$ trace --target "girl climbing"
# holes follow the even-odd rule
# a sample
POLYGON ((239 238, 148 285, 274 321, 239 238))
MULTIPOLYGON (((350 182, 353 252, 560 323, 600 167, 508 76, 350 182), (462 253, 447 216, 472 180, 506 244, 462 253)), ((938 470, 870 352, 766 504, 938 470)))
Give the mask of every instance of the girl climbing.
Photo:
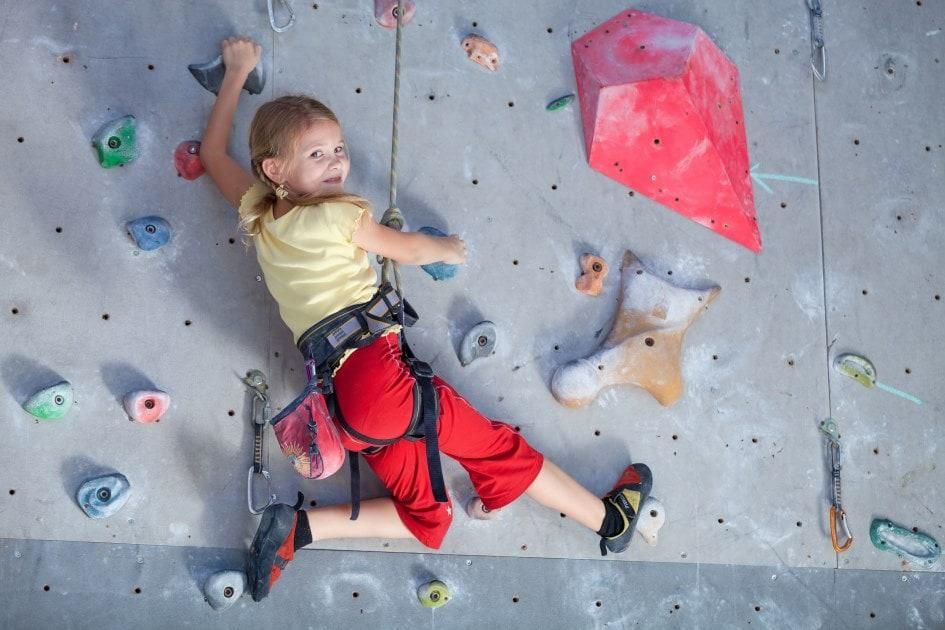
MULTIPOLYGON (((464 263, 466 246, 458 236, 438 237, 397 231, 375 222, 368 201, 343 189, 351 165, 339 121, 327 107, 306 96, 284 96, 261 106, 250 124, 251 175, 227 154, 228 136, 243 82, 259 61, 260 47, 249 38, 227 38, 221 44, 226 72, 199 151, 206 170, 225 198, 239 209, 240 227, 251 237, 268 287, 297 343, 336 312, 368 302, 377 295, 377 274, 370 265, 368 252, 406 264, 464 263)), ((299 510, 282 503, 265 510, 251 548, 247 567, 253 600, 263 599, 297 550, 316 541, 338 538, 413 538, 433 549, 439 548, 452 519, 451 502, 434 499, 425 439, 399 439, 416 416, 414 387, 418 380, 401 350, 399 326, 393 325, 368 344, 345 352, 329 369, 339 410, 344 419, 341 441, 348 450, 361 453, 392 496, 362 501, 358 519, 350 520, 350 504, 299 510), (394 440, 388 445, 376 448, 354 436, 394 440)), ((651 489, 651 473, 643 463, 628 466, 602 501, 530 446, 511 426, 485 418, 441 378, 432 377, 439 412, 435 431, 440 451, 458 461, 468 473, 478 495, 470 515, 485 519, 524 493, 556 512, 564 513, 599 534, 602 553, 624 551, 631 541, 639 508, 651 489)))

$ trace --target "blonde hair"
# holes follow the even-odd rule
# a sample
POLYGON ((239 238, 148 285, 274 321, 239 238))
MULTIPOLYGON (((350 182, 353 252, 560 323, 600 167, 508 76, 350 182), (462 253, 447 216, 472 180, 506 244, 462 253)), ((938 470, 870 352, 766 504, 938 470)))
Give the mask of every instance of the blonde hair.
MULTIPOLYGON (((339 120, 329 108, 315 99, 302 95, 289 95, 267 102, 258 109, 251 124, 249 142, 252 168, 257 178, 272 190, 241 218, 238 228, 251 238, 261 232, 263 217, 277 200, 275 190, 278 184, 270 179, 262 169, 262 162, 267 158, 293 159, 302 132, 316 120, 329 120, 340 125, 339 120)), ((370 203, 361 196, 344 192, 298 195, 290 192, 285 199, 295 206, 312 206, 327 202, 346 202, 370 210, 370 203)))

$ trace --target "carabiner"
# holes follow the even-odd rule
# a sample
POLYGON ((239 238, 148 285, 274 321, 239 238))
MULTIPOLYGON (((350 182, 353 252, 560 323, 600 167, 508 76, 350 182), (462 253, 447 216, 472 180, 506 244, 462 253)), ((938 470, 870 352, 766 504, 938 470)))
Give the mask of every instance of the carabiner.
POLYGON ((853 542, 853 537, 848 527, 845 511, 841 508, 831 505, 829 515, 831 540, 835 552, 839 553, 847 551, 851 546, 853 542), (837 516, 839 512, 840 521, 843 532, 845 542, 841 545, 838 540, 837 523, 837 516))
POLYGON ((250 467, 248 472, 247 485, 247 503, 250 513, 256 515, 260 514, 267 508, 275 503, 277 499, 277 495, 271 492, 271 480, 269 472, 263 468, 259 473, 255 473, 254 467, 250 467), (266 504, 258 508, 254 506, 254 474, 260 475, 266 480, 269 493, 269 498, 266 504))
POLYGON ((268 0, 268 11, 270 26, 275 32, 280 33, 287 31, 295 23, 295 16, 287 0, 279 0, 284 8, 289 14, 289 21, 283 26, 277 26, 275 23, 274 5, 274 0, 268 0))

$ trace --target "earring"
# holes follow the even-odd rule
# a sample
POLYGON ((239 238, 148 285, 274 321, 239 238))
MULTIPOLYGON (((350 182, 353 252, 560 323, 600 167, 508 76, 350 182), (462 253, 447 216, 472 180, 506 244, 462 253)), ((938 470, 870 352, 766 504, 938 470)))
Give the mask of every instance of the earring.
POLYGON ((277 197, 281 199, 285 199, 288 195, 288 191, 280 184, 275 189, 275 193, 277 197))

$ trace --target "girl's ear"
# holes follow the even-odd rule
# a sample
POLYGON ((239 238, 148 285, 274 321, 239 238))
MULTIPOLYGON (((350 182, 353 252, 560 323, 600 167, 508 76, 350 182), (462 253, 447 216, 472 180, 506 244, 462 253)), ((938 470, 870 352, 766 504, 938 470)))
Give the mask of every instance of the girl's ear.
POLYGON ((261 165, 261 169, 269 179, 277 183, 284 183, 284 163, 280 158, 273 157, 263 159, 261 165))

